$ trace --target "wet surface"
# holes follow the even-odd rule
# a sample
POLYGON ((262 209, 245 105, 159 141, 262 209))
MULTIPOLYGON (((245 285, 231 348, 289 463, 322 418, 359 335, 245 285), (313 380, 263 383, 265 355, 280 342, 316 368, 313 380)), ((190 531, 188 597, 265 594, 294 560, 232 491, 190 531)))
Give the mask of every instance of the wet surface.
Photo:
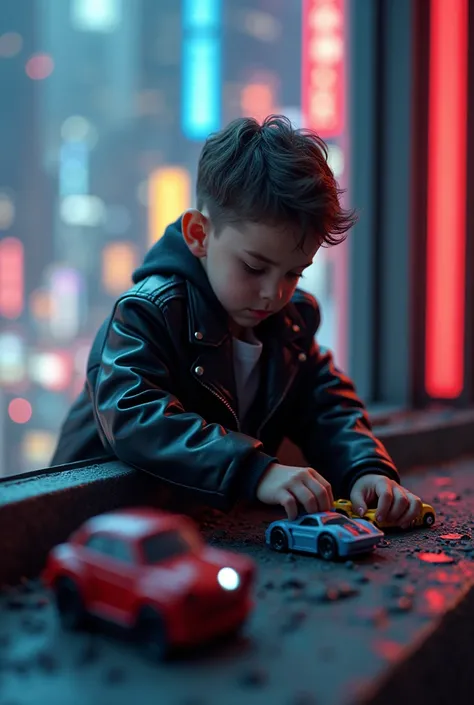
POLYGON ((351 703, 363 700, 365 689, 406 655, 406 649, 429 630, 474 582, 474 460, 408 475, 403 483, 436 508, 438 521, 433 528, 387 534, 373 555, 339 563, 327 563, 311 556, 273 553, 262 543, 267 524, 281 514, 253 511, 242 517, 224 517, 211 512, 202 529, 210 543, 250 554, 259 566, 255 595, 256 607, 240 637, 181 656, 167 664, 151 665, 144 661, 126 635, 99 624, 90 634, 63 634, 48 596, 34 580, 4 592, 0 599, 0 705, 78 705, 86 702, 119 705, 139 696, 141 704, 180 705, 254 704, 291 705, 351 703))

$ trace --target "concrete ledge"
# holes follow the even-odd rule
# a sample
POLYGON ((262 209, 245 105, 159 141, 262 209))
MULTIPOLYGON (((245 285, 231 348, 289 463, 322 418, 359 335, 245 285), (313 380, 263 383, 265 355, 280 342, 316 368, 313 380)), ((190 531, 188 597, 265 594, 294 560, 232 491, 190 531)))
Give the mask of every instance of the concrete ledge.
POLYGON ((441 410, 394 414, 387 419, 374 419, 374 428, 376 433, 386 445, 397 465, 402 472, 412 469, 418 465, 427 465, 448 462, 454 458, 474 454, 474 409, 458 410, 445 409, 441 410))
MULTIPOLYGON (((2 694, 5 702, 20 702, 24 705, 60 701, 65 705, 87 702, 129 703, 139 690, 143 702, 154 702, 158 691, 162 705, 190 702, 202 705, 253 703, 283 705, 398 705, 402 702, 444 704, 450 702, 470 702, 474 686, 474 669, 470 668, 474 630, 474 459, 436 469, 422 468, 406 477, 406 485, 436 507, 438 520, 433 528, 388 536, 373 555, 345 563, 327 563, 302 555, 283 556, 269 551, 263 544, 263 529, 276 513, 268 508, 248 507, 246 512, 225 514, 205 509, 200 517, 200 527, 209 543, 248 554, 259 564, 255 609, 241 639, 208 649, 170 665, 148 666, 135 653, 132 645, 110 638, 110 631, 70 636, 59 631, 54 610, 41 588, 26 584, 0 593, 0 651, 2 694), (29 687, 25 689, 22 674, 27 674, 29 687)), ((69 493, 63 486, 50 493, 53 504, 39 503, 24 486, 11 488, 18 501, 0 507, 2 561, 10 555, 4 540, 26 519, 28 530, 21 529, 21 541, 33 547, 22 555, 36 565, 41 561, 33 555, 64 536, 83 516, 114 505, 156 500, 149 492, 152 485, 112 462, 106 466, 81 469, 96 481, 78 485, 69 493), (6 520, 5 509, 21 509, 6 520), (38 516, 40 506, 47 507, 48 515, 38 516), (81 492, 81 502, 73 495, 81 492)), ((15 570, 26 568, 17 561, 15 570)))
POLYGON ((152 477, 118 461, 103 461, 94 463, 77 463, 43 470, 9 479, 0 483, 0 544, 2 556, 0 563, 0 585, 17 583, 22 577, 32 577, 40 571, 50 548, 63 540, 86 519, 96 514, 124 506, 146 503, 154 506, 186 511, 191 514, 200 510, 195 507, 186 507, 181 497, 180 503, 169 487, 152 477))
MULTIPOLYGON (((16 583, 22 576, 30 577, 40 570, 48 550, 63 539, 80 523, 94 514, 117 507, 145 502, 161 507, 185 511, 198 517, 203 515, 205 508, 192 506, 182 494, 178 499, 169 486, 118 461, 98 461, 59 466, 8 478, 0 482, 0 547, 4 548, 0 566, 0 585, 16 583)), ((407 414, 400 413, 374 419, 375 430, 387 447, 402 473, 410 472, 414 466, 440 463, 462 455, 474 453, 474 409, 460 412, 447 411, 419 412, 407 414)), ((282 462, 297 464, 306 462, 300 452, 291 443, 284 443, 280 455, 282 462)))

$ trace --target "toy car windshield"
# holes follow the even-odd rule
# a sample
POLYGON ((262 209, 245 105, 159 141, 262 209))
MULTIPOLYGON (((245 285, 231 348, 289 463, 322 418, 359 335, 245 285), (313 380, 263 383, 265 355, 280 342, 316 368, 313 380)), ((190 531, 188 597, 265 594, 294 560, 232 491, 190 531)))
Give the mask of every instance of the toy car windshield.
POLYGON ((342 516, 338 516, 331 515, 327 516, 321 516, 320 519, 323 524, 328 525, 343 525, 347 523, 347 518, 342 516))
POLYGON ((354 520, 351 520, 343 516, 333 517, 335 516, 322 516, 321 521, 325 526, 332 525, 338 525, 342 527, 348 531, 354 536, 366 534, 367 530, 365 526, 361 524, 354 520))
POLYGON ((167 530, 145 538, 142 542, 142 547, 145 563, 150 564, 154 564, 180 556, 195 551, 197 542, 194 538, 183 531, 173 530, 167 530))

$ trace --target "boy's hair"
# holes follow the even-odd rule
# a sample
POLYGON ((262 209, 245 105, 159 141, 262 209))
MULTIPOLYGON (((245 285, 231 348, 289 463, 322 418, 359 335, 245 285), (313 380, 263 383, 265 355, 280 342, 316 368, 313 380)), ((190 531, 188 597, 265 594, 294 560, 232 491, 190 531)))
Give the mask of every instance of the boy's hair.
POLYGON ((261 124, 253 118, 238 118, 222 130, 209 136, 204 145, 199 159, 197 182, 197 208, 201 210, 206 207, 217 234, 225 223, 247 221, 287 226, 301 234, 301 246, 307 234, 316 235, 324 246, 335 245, 345 239, 347 232, 356 221, 355 210, 344 210, 340 202, 341 191, 327 162, 328 150, 324 141, 315 133, 306 129, 294 129, 289 119, 280 115, 270 115, 261 124))

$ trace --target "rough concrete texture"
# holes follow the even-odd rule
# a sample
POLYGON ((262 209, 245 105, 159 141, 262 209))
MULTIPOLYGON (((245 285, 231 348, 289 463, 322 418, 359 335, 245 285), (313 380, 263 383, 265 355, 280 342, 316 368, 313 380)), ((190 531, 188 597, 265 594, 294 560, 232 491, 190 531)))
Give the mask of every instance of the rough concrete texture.
POLYGON ((388 535, 373 555, 342 564, 329 564, 305 555, 282 555, 271 552, 263 544, 263 528, 280 512, 249 511, 244 517, 208 512, 201 529, 211 543, 251 554, 259 565, 255 610, 239 638, 177 657, 169 663, 152 666, 143 660, 127 637, 101 625, 87 635, 62 633, 46 593, 32 581, 4 591, 0 599, 0 705, 78 705, 83 703, 124 704, 139 696, 140 702, 164 705, 258 705, 270 703, 274 705, 394 705, 403 702, 442 705, 459 700, 470 702, 474 685, 474 670, 470 666, 474 637, 474 460, 465 460, 452 465, 408 475, 404 483, 437 508, 438 520, 433 528, 388 535))
MULTIPOLYGON (((195 498, 186 498, 181 490, 178 498, 170 486, 117 460, 104 462, 84 462, 44 469, 0 481, 0 586, 14 582, 22 575, 32 577, 39 571, 51 546, 65 539, 76 526, 94 514, 133 503, 147 502, 172 509, 182 510, 199 517, 202 508, 194 506, 195 498)), ((372 419, 378 436, 383 440, 402 473, 417 465, 448 461, 456 455, 474 454, 474 410, 435 409, 430 411, 377 415, 372 419)), ((294 445, 285 442, 280 450, 280 461, 292 465, 307 464, 294 445)))

